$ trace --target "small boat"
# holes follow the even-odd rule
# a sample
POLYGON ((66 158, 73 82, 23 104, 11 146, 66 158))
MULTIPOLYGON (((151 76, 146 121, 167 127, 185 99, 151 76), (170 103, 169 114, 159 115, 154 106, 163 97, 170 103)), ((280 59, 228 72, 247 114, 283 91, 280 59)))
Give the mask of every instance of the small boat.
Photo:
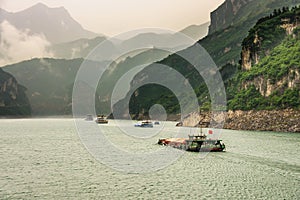
POLYGON ((102 124, 107 124, 108 123, 108 119, 107 121, 105 117, 104 116, 104 115, 97 115, 97 117, 95 121, 97 122, 95 123, 102 124))
POLYGON ((225 144, 221 141, 223 140, 215 139, 207 139, 206 135, 189 135, 189 138, 173 138, 159 139, 158 144, 163 145, 170 146, 176 148, 194 152, 207 152, 211 151, 216 152, 220 152, 225 150, 225 144))
POLYGON ((93 121, 93 115, 89 114, 88 114, 85 119, 87 121, 93 121))
POLYGON ((143 122, 133 125, 136 127, 142 127, 153 128, 153 123, 151 121, 145 120, 147 121, 141 121, 143 122))

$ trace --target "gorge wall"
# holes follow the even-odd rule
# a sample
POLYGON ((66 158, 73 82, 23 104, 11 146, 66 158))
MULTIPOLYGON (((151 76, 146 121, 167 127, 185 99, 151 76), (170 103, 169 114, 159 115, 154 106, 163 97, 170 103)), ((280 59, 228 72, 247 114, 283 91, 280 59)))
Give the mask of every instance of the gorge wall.
POLYGON ((209 32, 210 34, 217 31, 222 30, 226 28, 231 25, 235 17, 240 9, 245 5, 254 0, 226 0, 218 9, 211 13, 211 24, 209 28, 209 32))

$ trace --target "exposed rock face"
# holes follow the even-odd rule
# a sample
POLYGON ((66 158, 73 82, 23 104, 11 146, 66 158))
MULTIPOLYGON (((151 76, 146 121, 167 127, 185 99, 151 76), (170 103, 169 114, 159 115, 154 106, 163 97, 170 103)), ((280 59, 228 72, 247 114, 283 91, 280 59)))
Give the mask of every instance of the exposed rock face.
POLYGON ((299 69, 290 69, 287 75, 283 77, 279 80, 274 83, 272 83, 270 79, 267 79, 262 76, 255 77, 254 80, 248 81, 243 82, 242 87, 242 89, 247 89, 249 86, 254 85, 257 90, 259 91, 262 96, 267 97, 271 95, 275 90, 290 88, 292 89, 295 88, 300 88, 300 73, 299 69))
POLYGON ((209 28, 209 32, 210 34, 219 30, 225 29, 226 28, 231 25, 232 22, 234 18, 240 9, 245 5, 254 0, 226 0, 218 9, 211 13, 211 24, 209 28))
MULTIPOLYGON (((265 131, 288 132, 300 132, 300 110, 287 109, 287 110, 260 111, 229 111, 227 114, 226 121, 224 125, 224 129, 242 130, 265 131)), ((210 122, 210 114, 208 113, 200 116, 195 113, 193 113, 183 120, 182 125, 185 126, 194 127, 199 126, 199 121, 204 120, 210 122), (207 116, 204 119, 203 116, 207 116)))
POLYGON ((259 53, 258 53, 260 49, 261 43, 261 41, 259 37, 258 38, 258 34, 256 31, 255 37, 251 46, 243 46, 242 49, 242 59, 241 57, 242 63, 242 69, 245 70, 250 70, 252 66, 259 63, 260 59, 259 53))
POLYGON ((14 77, 8 73, 4 72, 0 67, 0 115, 30 115, 31 113, 31 108, 25 92, 26 89, 23 86, 19 85, 14 77))
POLYGON ((265 131, 288 132, 300 132, 300 110, 288 110, 284 110, 262 111, 234 111, 236 112, 228 111, 228 117, 225 124, 224 128, 228 129, 241 130, 254 130, 265 131))
POLYGON ((184 119, 182 122, 182 126, 190 126, 192 127, 197 126, 202 123, 205 124, 210 122, 210 118, 208 114, 206 113, 202 115, 199 114, 195 112, 190 114, 186 117, 184 119))
MULTIPOLYGON (((264 52, 260 52, 262 51, 261 47, 264 40, 267 40, 267 38, 262 37, 259 32, 256 31, 254 36, 251 41, 245 41, 249 44, 243 45, 242 50, 241 59, 242 63, 241 63, 243 71, 244 70, 250 70, 252 66, 258 64, 260 60, 260 53, 265 54, 263 55, 268 55, 269 49, 265 49, 264 52)), ((287 18, 283 18, 285 19, 281 19, 281 23, 283 23, 279 26, 286 31, 286 35, 293 35, 296 28, 300 26, 300 25, 297 20, 291 21, 293 19, 287 18)), ((295 34, 294 37, 296 37, 295 34)))

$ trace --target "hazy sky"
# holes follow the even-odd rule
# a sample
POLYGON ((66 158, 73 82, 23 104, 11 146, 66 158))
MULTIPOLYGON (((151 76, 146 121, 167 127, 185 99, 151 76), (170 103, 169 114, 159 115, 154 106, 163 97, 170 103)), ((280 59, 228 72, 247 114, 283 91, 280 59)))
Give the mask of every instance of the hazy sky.
POLYGON ((149 27, 153 27, 169 29, 176 31, 180 30, 192 24, 202 24, 210 20, 210 12, 214 10, 226 0, 0 0, 0 7, 8 11, 15 12, 25 9, 39 2, 41 2, 51 7, 58 7, 63 6, 70 12, 71 16, 75 19, 85 28, 89 30, 111 36, 134 29, 149 27))

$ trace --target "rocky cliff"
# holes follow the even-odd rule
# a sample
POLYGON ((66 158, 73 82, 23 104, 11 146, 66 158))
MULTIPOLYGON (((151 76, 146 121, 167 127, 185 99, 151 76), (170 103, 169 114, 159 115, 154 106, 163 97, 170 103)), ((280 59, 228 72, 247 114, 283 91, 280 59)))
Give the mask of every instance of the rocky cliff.
MULTIPOLYGON (((261 111, 231 111, 227 112, 226 120, 224 126, 225 129, 240 130, 263 131, 289 132, 295 132, 300 133, 300 121, 299 123, 300 115, 300 110, 287 109, 283 110, 261 111)), ((191 127, 196 127, 200 125, 200 121, 205 122, 211 122, 210 116, 211 118, 210 113, 207 112, 200 115, 196 113, 192 113, 182 121, 181 125, 191 127)))
MULTIPOLYGON (((250 30, 248 35, 244 40, 242 44, 243 48, 241 55, 241 66, 237 73, 226 85, 228 100, 228 108, 231 109, 227 114, 224 128, 242 130, 255 130, 285 132, 300 132, 300 59, 300 22, 300 7, 293 7, 292 9, 286 8, 276 9, 272 14, 260 19, 254 27, 250 30)), ((192 113, 183 120, 182 126, 197 126, 202 122, 211 122, 211 117, 209 113, 202 115, 196 113, 192 113)))
POLYGON ((31 109, 30 104, 26 95, 25 92, 26 89, 22 86, 18 84, 18 83, 14 77, 8 73, 4 72, 0 67, 0 115, 5 116, 14 116, 18 115, 21 116, 26 115, 30 115, 31 113, 31 109))
MULTIPOLYGON (((249 88, 254 87, 262 98, 259 99, 268 102, 265 107, 274 107, 273 104, 275 104, 281 108, 295 107, 297 108, 299 101, 300 77, 300 38, 299 29, 300 25, 299 21, 300 17, 300 8, 294 8, 290 10, 287 7, 282 10, 278 10, 269 16, 261 19, 249 32, 248 36, 243 42, 243 48, 241 56, 241 67, 244 72, 240 72, 240 91, 249 91, 249 88), (285 97, 284 103, 279 103, 285 97)), ((257 94, 255 98, 259 98, 257 94)))
POLYGON ((242 44, 241 63, 242 69, 246 70, 250 70, 252 66, 258 64, 263 57, 270 55, 270 51, 284 40, 288 36, 295 38, 297 37, 295 30, 300 27, 300 21, 299 23, 300 16, 299 9, 294 9, 291 11, 287 8, 284 7, 283 10, 279 9, 274 11, 271 15, 260 19, 257 23, 249 32, 248 36, 244 40, 242 44))
POLYGON ((299 0, 284 0, 286 1, 278 0, 263 0, 265 1, 259 0, 226 0, 220 7, 211 13, 211 24, 209 28, 209 34, 219 31, 221 31, 231 26, 243 25, 246 29, 251 26, 255 24, 258 19, 271 13, 275 9, 281 8, 285 6, 289 6, 289 7, 297 5, 300 3, 299 0))
POLYGON ((300 70, 298 69, 289 69, 287 74, 278 80, 275 81, 275 82, 270 79, 267 79, 262 75, 259 76, 254 78, 253 80, 245 81, 242 84, 242 89, 246 90, 248 88, 252 85, 254 85, 261 95, 265 97, 269 97, 275 91, 277 91, 289 89, 299 89, 300 87, 300 70))
POLYGON ((300 133, 300 121, 299 123, 300 115, 300 110, 287 109, 285 110, 259 111, 232 111, 228 112, 228 117, 225 124, 224 128, 228 129, 239 130, 253 130, 265 131, 288 132, 296 132, 300 133))
POLYGON ((236 15, 237 15, 241 8, 253 0, 226 0, 218 9, 211 13, 211 24, 209 28, 209 32, 210 34, 217 31, 222 30, 226 28, 232 24, 234 20, 236 15))

